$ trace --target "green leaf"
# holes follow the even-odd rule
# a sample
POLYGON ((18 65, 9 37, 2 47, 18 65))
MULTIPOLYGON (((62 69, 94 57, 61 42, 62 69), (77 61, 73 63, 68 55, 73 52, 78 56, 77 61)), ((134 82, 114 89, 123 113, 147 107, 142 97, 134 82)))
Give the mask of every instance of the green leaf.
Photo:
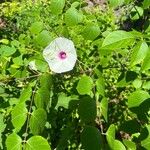
POLYGON ((14 127, 15 127, 17 131, 20 131, 21 127, 23 126, 25 122, 27 117, 27 112, 29 111, 27 111, 25 103, 19 103, 21 104, 17 104, 14 108, 11 114, 12 118, 12 120, 11 120, 14 127))
POLYGON ((143 63, 141 67, 141 71, 145 71, 150 69, 150 60, 149 62, 150 58, 150 48, 149 51, 147 54, 147 55, 143 61, 143 63))
POLYGON ((78 97, 75 95, 68 96, 64 93, 59 93, 58 96, 58 101, 56 107, 57 109, 60 105, 61 106, 67 109, 69 108, 69 104, 71 100, 78 100, 78 97))
POLYGON ((139 42, 141 43, 137 44, 133 50, 131 57, 131 60, 130 65, 133 66, 142 62, 146 56, 148 52, 149 49, 147 43, 145 42, 139 42))
POLYGON ((38 99, 35 99, 35 103, 38 108, 40 103, 40 107, 43 106, 43 103, 45 108, 46 108, 50 101, 50 93, 52 85, 52 75, 48 73, 44 73, 40 78, 40 88, 38 90, 38 95, 39 93, 38 99), (41 102, 37 102, 37 100, 39 99, 39 97, 41 102))
POLYGON ((85 126, 81 134, 81 138, 82 148, 85 150, 101 150, 102 148, 102 146, 103 144, 101 135, 98 129, 92 126, 85 126))
POLYGON ((129 149, 127 150, 136 150, 136 144, 134 142, 124 139, 123 140, 124 145, 129 149))
POLYGON ((57 15, 61 14, 63 9, 65 5, 65 0, 51 0, 50 8, 52 13, 53 14, 57 15))
POLYGON ((99 94, 103 96, 105 96, 105 82, 103 77, 100 77, 96 82, 96 88, 99 94))
POLYGON ((47 119, 47 115, 45 110, 41 108, 38 109, 34 111, 33 112, 31 116, 29 125, 30 127, 31 132, 33 135, 37 135, 42 133, 44 129, 47 119))
POLYGON ((79 99, 79 105, 78 112, 80 117, 82 121, 86 123, 93 122, 94 122, 94 121, 96 117, 96 104, 95 100, 94 100, 88 96, 83 97, 80 101, 79 99))
POLYGON ((112 32, 104 39, 104 40, 102 44, 102 47, 100 48, 104 49, 108 49, 112 50, 124 48, 129 45, 133 42, 134 38, 133 34, 132 34, 129 32, 124 31, 120 30, 112 32))
POLYGON ((142 80, 137 78, 137 79, 134 80, 132 84, 133 84, 133 86, 137 89, 141 87, 142 85, 142 80))
POLYGON ((116 140, 114 141, 113 150, 126 150, 125 146, 118 140, 116 140))
POLYGON ((84 75, 83 75, 79 81, 77 86, 77 90, 79 94, 83 95, 87 94, 90 95, 93 85, 93 82, 91 77, 84 75))
POLYGON ((142 147, 143 147, 148 150, 149 150, 150 146, 150 125, 146 125, 146 130, 147 130, 145 134, 144 135, 145 138, 141 141, 141 143, 142 147), (148 136, 145 136, 146 135, 148 136))
POLYGON ((98 25, 96 24, 91 23, 87 25, 83 31, 83 34, 82 34, 85 39, 88 40, 93 40, 97 38, 95 37, 98 37, 100 33, 100 29, 98 25))
POLYGON ((50 145, 49 145, 47 140, 40 136, 32 136, 29 140, 28 138, 26 145, 25 150, 51 150, 50 145))
POLYGON ((82 22, 83 18, 83 14, 73 7, 72 7, 68 9, 65 14, 65 22, 67 25, 68 26, 72 26, 76 25, 81 22, 82 22))
POLYGON ((32 94, 32 89, 31 85, 28 85, 21 93, 19 100, 19 103, 26 102, 28 99, 29 101, 32 94))
POLYGON ((35 40, 37 44, 43 47, 47 46, 52 40, 52 38, 47 30, 44 30, 38 34, 35 40))
POLYGON ((6 126, 6 125, 3 120, 4 118, 2 114, 0 114, 0 134, 5 130, 6 126))
POLYGON ((145 89, 146 89, 150 90, 150 81, 145 81, 143 84, 142 88, 145 89))
POLYGON ((31 25, 30 29, 31 33, 36 34, 40 33, 42 31, 43 27, 43 23, 41 22, 35 22, 31 25))
POLYGON ((112 7, 117 7, 123 4, 124 2, 124 0, 107 0, 109 1, 109 5, 112 7))
POLYGON ((106 137, 108 144, 111 149, 114 149, 115 133, 115 125, 113 124, 111 124, 108 129, 106 133, 106 137))
POLYGON ((150 98, 149 94, 145 91, 141 90, 136 90, 136 91, 130 94, 128 98, 128 106, 129 108, 133 107, 137 107, 143 102, 147 99, 150 98))
POLYGON ((144 9, 148 9, 150 6, 150 1, 148 0, 144 0, 143 3, 143 7, 144 9))
POLYGON ((2 57, 6 57, 10 56, 16 52, 16 49, 14 47, 10 47, 5 45, 2 45, 0 48, 0 55, 4 56, 2 57))
POLYGON ((19 136, 15 133, 13 133, 9 135, 8 136, 6 140, 6 144, 7 150, 22 150, 22 139, 19 137, 21 136, 19 136))
POLYGON ((102 116, 103 115, 106 122, 108 121, 108 116, 107 118, 108 114, 107 116, 108 112, 108 102, 107 98, 104 97, 101 102, 100 104, 101 112, 102 116))

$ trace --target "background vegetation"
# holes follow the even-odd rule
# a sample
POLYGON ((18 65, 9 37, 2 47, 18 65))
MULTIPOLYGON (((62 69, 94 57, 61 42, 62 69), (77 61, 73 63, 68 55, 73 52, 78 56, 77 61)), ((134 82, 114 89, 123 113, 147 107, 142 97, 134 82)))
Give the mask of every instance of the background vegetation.
POLYGON ((64 0, 26 0, 14 1, 1 1, 0 4, 0 102, 0 149, 15 150, 55 150, 78 150, 82 149, 87 150, 137 150, 150 150, 150 50, 149 46, 150 42, 149 10, 150 0, 114 0, 100 1, 64 0), (75 67, 72 71, 62 74, 54 74, 50 70, 42 55, 43 49, 54 39, 61 36, 70 39, 74 42, 77 51, 78 59, 75 67))

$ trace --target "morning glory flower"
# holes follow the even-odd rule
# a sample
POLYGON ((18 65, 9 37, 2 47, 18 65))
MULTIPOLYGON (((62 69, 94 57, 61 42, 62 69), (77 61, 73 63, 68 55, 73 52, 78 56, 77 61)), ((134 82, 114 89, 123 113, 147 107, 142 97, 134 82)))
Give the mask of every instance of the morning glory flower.
POLYGON ((62 37, 59 37, 55 39, 44 49, 43 54, 44 59, 46 60, 51 70, 56 73, 61 73, 66 72, 72 70, 75 65, 77 58, 76 50, 72 41, 66 38, 62 37))

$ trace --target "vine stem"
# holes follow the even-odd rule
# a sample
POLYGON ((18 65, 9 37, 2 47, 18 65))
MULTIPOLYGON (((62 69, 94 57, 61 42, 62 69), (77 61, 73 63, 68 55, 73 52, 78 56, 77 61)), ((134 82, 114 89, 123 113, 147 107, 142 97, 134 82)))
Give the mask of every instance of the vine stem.
POLYGON ((25 136, 23 142, 24 142, 23 146, 23 150, 25 150, 25 145, 27 140, 28 132, 29 125, 30 119, 32 108, 33 103, 35 94, 36 93, 37 83, 38 85, 38 80, 37 80, 33 90, 32 92, 32 96, 30 104, 28 113, 27 114, 27 122, 25 132, 25 136))

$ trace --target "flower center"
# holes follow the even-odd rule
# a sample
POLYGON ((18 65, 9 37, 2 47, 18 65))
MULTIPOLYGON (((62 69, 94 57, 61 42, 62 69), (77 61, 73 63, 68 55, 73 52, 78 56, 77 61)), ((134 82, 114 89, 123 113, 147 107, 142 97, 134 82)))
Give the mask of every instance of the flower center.
POLYGON ((60 52, 59 53, 59 58, 62 59, 66 59, 67 55, 66 56, 66 52, 62 51, 60 52))

